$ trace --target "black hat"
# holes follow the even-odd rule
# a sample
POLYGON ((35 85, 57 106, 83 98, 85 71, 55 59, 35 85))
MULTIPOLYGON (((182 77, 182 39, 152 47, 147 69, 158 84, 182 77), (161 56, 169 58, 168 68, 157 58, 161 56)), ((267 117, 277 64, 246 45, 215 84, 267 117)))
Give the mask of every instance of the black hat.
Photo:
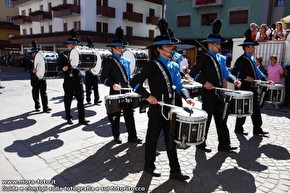
POLYGON ((124 40, 124 31, 122 27, 121 26, 117 28, 115 32, 115 38, 113 39, 111 44, 105 46, 108 47, 122 46, 124 47, 129 45, 129 43, 128 42, 124 40))
POLYGON ((212 27, 212 34, 209 34, 206 40, 201 41, 201 42, 216 43, 224 43, 228 41, 220 35, 219 34, 220 30, 222 26, 222 21, 219 19, 217 19, 213 22, 212 27))
POLYGON ((32 47, 29 53, 29 54, 33 53, 36 53, 40 50, 38 46, 37 47, 37 42, 33 40, 32 43, 32 47))
POLYGON ((63 43, 65 44, 80 44, 80 41, 76 38, 77 32, 73 29, 69 32, 71 33, 71 37, 68 38, 66 42, 63 43))
POLYGON ((85 45, 90 48, 94 48, 94 46, 92 42, 91 37, 88 37, 87 39, 87 43, 89 44, 85 45))
POLYGON ((161 18, 158 23, 157 25, 157 29, 158 27, 160 31, 160 35, 156 36, 154 39, 154 43, 151 45, 146 47, 147 49, 151 49, 156 47, 160 45, 173 45, 174 43, 170 37, 168 33, 168 25, 167 21, 163 18, 161 18))
POLYGON ((168 34, 170 37, 172 42, 175 43, 179 43, 182 41, 180 40, 179 39, 174 37, 174 34, 171 28, 168 28, 168 34))
POLYGON ((245 38, 245 39, 243 43, 238 45, 239 46, 244 46, 251 45, 255 46, 259 45, 259 43, 251 38, 252 32, 250 28, 249 29, 248 28, 244 34, 245 38))

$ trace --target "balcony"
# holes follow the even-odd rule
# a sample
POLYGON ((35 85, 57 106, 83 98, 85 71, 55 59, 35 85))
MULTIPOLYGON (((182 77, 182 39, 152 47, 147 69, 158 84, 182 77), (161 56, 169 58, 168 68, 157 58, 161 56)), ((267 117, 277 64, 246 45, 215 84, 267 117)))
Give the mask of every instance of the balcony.
POLYGON ((126 19, 130 21, 136 22, 143 23, 143 14, 134 12, 123 12, 123 19, 126 19))
POLYGON ((31 21, 37 21, 50 20, 52 19, 52 15, 51 12, 47 12, 39 10, 39 11, 32 12, 29 14, 31 17, 31 21))
POLYGON ((12 0, 13 6, 21 6, 19 5, 24 6, 31 4, 35 2, 42 1, 40 0, 12 0))
POLYGON ((98 6, 97 9, 97 15, 100 15, 106 17, 115 18, 115 8, 104 6, 98 6))
POLYGON ((162 5, 162 0, 144 0, 152 3, 154 3, 162 5))
POLYGON ((159 17, 153 16, 149 16, 147 17, 146 18, 146 24, 150 24, 157 25, 158 21, 159 21, 159 17))
POLYGON ((193 8, 209 7, 217 6, 221 6, 223 5, 223 1, 222 3, 223 0, 192 0, 192 4, 193 8))
POLYGON ((64 17, 68 16, 79 15, 80 13, 80 7, 79 5, 67 4, 60 4, 60 5, 53 7, 52 6, 53 13, 53 17, 64 17))
POLYGON ((14 25, 18 25, 26 23, 31 23, 31 18, 32 17, 28 16, 19 15, 17 16, 12 17, 13 23, 14 25))

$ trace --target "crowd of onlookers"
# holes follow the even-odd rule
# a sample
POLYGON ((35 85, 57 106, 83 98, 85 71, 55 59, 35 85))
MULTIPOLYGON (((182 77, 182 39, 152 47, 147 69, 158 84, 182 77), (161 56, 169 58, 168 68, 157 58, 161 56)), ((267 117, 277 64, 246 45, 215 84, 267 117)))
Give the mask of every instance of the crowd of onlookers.
POLYGON ((1 55, 0 60, 0 65, 4 66, 13 67, 23 67, 23 60, 25 57, 25 55, 17 53, 15 53, 5 52, 5 53, 1 55))
POLYGON ((255 23, 251 23, 250 26, 250 28, 252 32, 252 39, 258 41, 277 40, 290 40, 290 37, 289 32, 282 28, 282 23, 283 22, 280 21, 276 22, 275 26, 271 27, 269 27, 265 24, 261 24, 260 26, 255 23))

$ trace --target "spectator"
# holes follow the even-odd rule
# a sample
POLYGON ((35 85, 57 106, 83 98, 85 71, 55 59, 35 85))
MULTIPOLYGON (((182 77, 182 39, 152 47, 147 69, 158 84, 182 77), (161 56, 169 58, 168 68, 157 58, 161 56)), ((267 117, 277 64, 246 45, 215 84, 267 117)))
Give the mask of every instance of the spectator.
POLYGON ((189 64, 185 54, 182 54, 181 57, 180 68, 180 72, 185 73, 183 74, 188 74, 188 68, 189 64))
POLYGON ((265 75, 267 75, 266 69, 265 68, 262 63, 262 57, 256 57, 256 63, 260 71, 265 75))
POLYGON ((283 22, 280 21, 276 22, 276 28, 272 33, 272 40, 285 40, 286 36, 286 30, 284 29, 282 29, 282 23, 283 22))
POLYGON ((268 31, 267 27, 268 28, 266 24, 262 24, 259 29, 259 30, 256 35, 256 41, 264 41, 269 39, 268 35, 267 34, 267 29, 268 31))
POLYGON ((254 40, 256 40, 256 36, 258 31, 258 25, 256 23, 252 23, 251 22, 250 27, 252 33, 251 38, 254 40))
POLYGON ((273 80, 276 83, 280 83, 281 79, 281 77, 283 74, 283 69, 281 65, 277 63, 277 57, 276 55, 272 55, 270 58, 270 64, 268 66, 267 70, 268 78, 269 80, 273 80))

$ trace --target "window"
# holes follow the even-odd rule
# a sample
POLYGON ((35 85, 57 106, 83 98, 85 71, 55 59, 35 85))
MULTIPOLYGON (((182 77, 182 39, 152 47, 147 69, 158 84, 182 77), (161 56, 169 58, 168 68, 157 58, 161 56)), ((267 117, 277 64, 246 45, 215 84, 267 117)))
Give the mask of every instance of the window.
POLYGON ((149 30, 149 38, 154 38, 154 30, 149 30))
POLYGON ((201 26, 211 26, 214 21, 217 17, 217 13, 212 13, 208 14, 202 14, 201 17, 201 26))
POLYGON ((80 24, 80 21, 75 21, 74 24, 74 29, 76 30, 80 30, 81 27, 80 26, 81 22, 80 24))
POLYGON ((96 25, 96 32, 102 33, 100 32, 102 32, 101 29, 102 23, 101 22, 97 22, 96 25))
POLYGON ((53 29, 51 24, 50 26, 49 24, 49 33, 52 33, 52 29, 53 29))
POLYGON ((48 3, 48 12, 51 12, 52 10, 52 3, 48 3))
POLYGON ((22 10, 21 13, 21 15, 25 16, 26 15, 26 11, 24 10, 22 10))
POLYGON ((190 27, 191 20, 191 16, 189 15, 185 16, 177 16, 177 27, 190 27))
POLYGON ((103 23, 103 33, 108 33, 108 23, 103 23))
POLYGON ((12 0, 5 0, 5 5, 8 7, 13 7, 13 5, 12 0))
POLYGON ((275 0, 274 5, 276 7, 284 7, 285 5, 285 0, 275 0))
POLYGON ((132 36, 133 34, 133 27, 127 26, 126 27, 126 35, 128 36, 132 36))
POLYGON ((63 25, 64 31, 68 31, 68 27, 67 23, 64 23, 63 25))
POLYGON ((229 16, 229 23, 230 25, 237 24, 247 24, 248 22, 248 10, 240 10, 238 11, 230 11, 229 16))
POLYGON ((67 0, 63 0, 63 4, 67 4, 67 0))
POLYGON ((27 29, 23 29, 22 31, 22 35, 27 35, 27 29))
POLYGON ((129 3, 127 3, 126 6, 126 12, 133 12, 133 4, 129 3))
POLYGON ((11 16, 7 16, 6 18, 6 22, 11 23, 13 23, 12 17, 11 16))
POLYGON ((44 26, 41 26, 41 33, 44 34, 45 33, 44 30, 44 26))
POLYGON ((30 29, 30 35, 34 34, 33 33, 33 29, 31 27, 30 29))
POLYGON ((40 10, 43 11, 43 5, 40 5, 40 10))
POLYGON ((97 28, 96 31, 100 33, 108 33, 108 24, 106 23, 97 22, 96 27, 97 28))
POLYGON ((108 4, 108 0, 97 0, 97 6, 106 6, 107 8, 108 4))
POLYGON ((155 16, 155 10, 150 8, 149 11, 149 17, 151 17, 155 16))

